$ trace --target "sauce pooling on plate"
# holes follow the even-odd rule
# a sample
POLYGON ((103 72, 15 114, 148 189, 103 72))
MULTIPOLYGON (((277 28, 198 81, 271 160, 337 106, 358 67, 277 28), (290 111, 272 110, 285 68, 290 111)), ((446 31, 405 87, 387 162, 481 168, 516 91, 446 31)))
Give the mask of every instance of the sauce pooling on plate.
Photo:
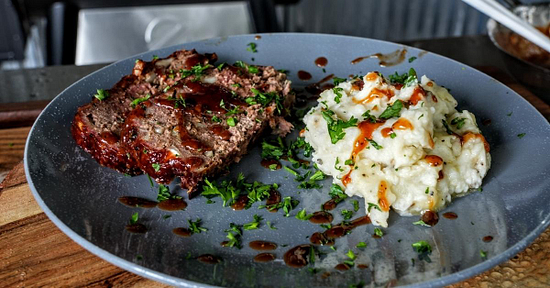
POLYGON ((268 262, 272 261, 276 259, 276 257, 274 254, 270 253, 260 253, 254 257, 254 261, 257 262, 261 263, 268 262))
POLYGON ((157 206, 159 209, 167 211, 176 211, 185 209, 187 207, 187 203, 182 199, 181 198, 177 199, 175 198, 173 199, 168 199, 160 202, 157 206))
POLYGON ((204 254, 197 257, 197 259, 201 262, 208 264, 217 264, 221 262, 222 260, 222 259, 216 256, 209 254, 204 254))
POLYGON ((311 80, 312 76, 309 72, 303 70, 299 70, 298 73, 298 78, 303 81, 311 80))
POLYGON ((407 52, 407 48, 402 48, 404 49, 399 49, 393 52, 385 54, 381 53, 377 53, 370 55, 359 57, 351 61, 351 64, 357 64, 366 59, 371 58, 377 58, 379 61, 379 66, 383 67, 387 67, 394 66, 400 64, 405 60, 407 52))
POLYGON ((156 207, 158 203, 157 202, 142 198, 138 197, 128 196, 123 196, 118 198, 118 201, 123 204, 130 207, 148 208, 152 208, 156 207))
POLYGON ((273 243, 274 242, 255 240, 257 241, 252 241, 249 243, 249 247, 255 250, 263 251, 267 251, 274 250, 277 248, 277 244, 273 243))
POLYGON ((312 245, 307 244, 303 244, 290 249, 284 255, 284 262, 289 266, 295 268, 300 268, 308 265, 310 257, 314 257, 314 255, 310 255, 311 253, 315 253, 312 245))
POLYGON ((318 67, 322 68, 326 66, 328 63, 328 62, 327 58, 323 57, 319 57, 315 60, 315 63, 318 67))

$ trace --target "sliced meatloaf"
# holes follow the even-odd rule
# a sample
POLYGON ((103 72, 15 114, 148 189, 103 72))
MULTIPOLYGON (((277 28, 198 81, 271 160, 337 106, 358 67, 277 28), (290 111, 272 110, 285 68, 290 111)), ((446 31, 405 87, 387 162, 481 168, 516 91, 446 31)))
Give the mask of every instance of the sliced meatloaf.
POLYGON ((140 174, 141 170, 136 166, 136 162, 120 143, 120 136, 121 128, 128 114, 133 108, 132 102, 138 99, 153 98, 175 83, 180 80, 180 74, 175 72, 181 69, 188 70, 195 66, 205 66, 210 62, 214 62, 217 58, 215 54, 200 55, 195 51, 180 50, 163 59, 155 59, 149 63, 141 60, 136 61, 132 74, 124 77, 110 89, 105 91, 99 89, 97 96, 89 103, 79 108, 72 123, 72 134, 77 144, 87 152, 102 165, 106 166, 131 175, 140 174))
POLYGON ((180 177, 182 186, 192 193, 201 180, 226 168, 233 162, 238 162, 252 141, 259 136, 266 127, 271 126, 280 134, 286 134, 293 126, 283 119, 294 99, 290 91, 290 84, 285 74, 278 72, 272 67, 250 66, 240 62, 238 67, 228 65, 208 68, 185 78, 181 76, 179 82, 171 84, 164 94, 139 104, 129 115, 125 121, 122 133, 122 141, 129 152, 140 168, 160 183, 169 183, 176 177, 180 177))

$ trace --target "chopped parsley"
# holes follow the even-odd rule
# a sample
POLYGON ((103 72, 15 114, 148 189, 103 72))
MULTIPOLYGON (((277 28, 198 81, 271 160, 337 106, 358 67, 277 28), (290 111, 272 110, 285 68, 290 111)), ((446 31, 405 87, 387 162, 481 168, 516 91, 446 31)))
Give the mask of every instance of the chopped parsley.
POLYGON ((251 52, 253 53, 257 53, 257 48, 256 50, 257 46, 256 43, 250 42, 252 43, 248 43, 247 46, 248 46, 246 50, 251 52))
POLYGON ((258 229, 258 228, 260 224, 263 219, 261 216, 255 214, 253 217, 254 217, 254 221, 244 224, 243 227, 244 230, 253 230, 258 229))
POLYGON ((383 146, 380 145, 375 141, 371 139, 367 139, 372 146, 376 149, 378 150, 383 149, 383 146))
POLYGON ((414 222, 411 224, 416 225, 428 227, 432 227, 430 225, 426 224, 423 220, 419 220, 419 221, 414 222))
POLYGON ((393 132, 390 134, 390 138, 393 139, 397 137, 395 136, 397 136, 395 132, 393 132))
POLYGON ((239 193, 234 189, 226 189, 229 187, 224 187, 224 185, 221 185, 221 187, 217 187, 214 183, 211 183, 206 177, 204 181, 206 185, 202 186, 203 190, 201 194, 207 197, 214 197, 219 195, 222 198, 223 202, 223 206, 225 206, 230 205, 233 200, 233 199, 237 197, 239 193))
MULTIPOLYGON (((322 171, 318 170, 309 178, 309 180, 301 182, 298 186, 298 188, 303 189, 307 189, 320 188, 323 187, 315 182, 323 180, 327 177, 325 175, 322 171)), ((306 176, 308 175, 306 172, 306 176)), ((310 172, 309 170, 308 173, 310 172)), ((303 180, 298 180, 301 181, 303 180)))
POLYGON ((424 260, 429 263, 431 263, 431 259, 429 257, 432 251, 432 247, 431 246, 427 241, 422 240, 412 244, 412 247, 414 251, 418 253, 418 259, 420 260, 424 260))
POLYGON ((211 198, 219 196, 223 199, 223 206, 231 205, 238 196, 242 194, 246 194, 248 198, 248 202, 245 208, 248 209, 254 203, 268 198, 270 190, 279 188, 277 184, 267 185, 257 181, 251 183, 245 182, 245 178, 242 173, 237 176, 236 182, 224 180, 219 184, 213 183, 206 179, 203 181, 206 183, 202 185, 202 190, 201 194, 207 198, 211 198))
POLYGON ((336 87, 337 86, 341 83, 345 82, 346 80, 347 79, 336 77, 334 77, 333 79, 333 83, 336 87))
POLYGON ((152 178, 151 179, 150 175, 147 174, 148 179, 152 188, 153 186, 154 188, 154 184, 152 178))
POLYGON ((354 266, 355 264, 354 262, 356 258, 356 256, 352 250, 348 250, 348 253, 347 251, 346 255, 349 259, 350 260, 345 260, 344 263, 345 264, 349 266, 354 266))
POLYGON ((132 224, 136 224, 138 220, 139 216, 138 212, 135 212, 131 217, 129 222, 132 226, 132 224))
MULTIPOLYGON (((254 88, 251 88, 251 90, 254 94, 254 98, 256 102, 260 104, 264 107, 268 106, 268 105, 274 101, 276 105, 276 108, 277 114, 281 115, 283 110, 284 110, 284 104, 283 106, 284 99, 282 96, 275 92, 263 93, 258 90, 254 88)), ((246 99, 250 99, 250 96, 249 98, 246 99)))
POLYGON ((295 217, 297 219, 305 221, 309 220, 313 215, 314 214, 310 214, 308 215, 305 208, 299 212, 298 213, 295 217))
POLYGON ((226 121, 229 126, 232 127, 236 126, 237 120, 235 118, 231 117, 229 117, 226 121))
POLYGON ((267 221, 267 225, 270 229, 275 230, 277 230, 277 228, 269 221, 267 221))
POLYGON ((374 228, 374 234, 380 237, 382 237, 384 235, 383 231, 379 228, 374 228))
POLYGON ((227 236, 225 236, 228 240, 224 244, 225 247, 234 247, 238 249, 240 249, 243 247, 241 243, 241 236, 237 234, 234 234, 230 232, 227 232, 227 236))
POLYGON ((109 97, 109 92, 104 90, 105 89, 96 89, 97 93, 93 96, 96 98, 101 101, 109 97))
POLYGON ((288 197, 285 197, 282 202, 279 203, 280 204, 282 203, 282 207, 285 214, 284 213, 285 218, 289 216, 289 212, 295 208, 299 203, 299 201, 297 200, 292 199, 289 195, 288 197))
POLYGON ((368 207, 367 210, 370 214, 371 209, 374 208, 377 210, 381 211, 382 213, 382 211, 379 206, 379 205, 369 202, 367 203, 368 207))
POLYGON ((442 123, 446 130, 447 134, 452 135, 453 135, 453 131, 450 128, 448 124, 445 119, 442 119, 442 123))
POLYGON ((511 112, 507 114, 508 117, 512 116, 513 112, 511 112))
POLYGON ((312 264, 315 262, 316 250, 316 248, 312 245, 311 247, 310 245, 309 258, 309 263, 312 264))
POLYGON ((353 262, 356 258, 356 256, 352 250, 348 250, 348 252, 346 254, 347 257, 350 258, 353 262))
POLYGON ((245 62, 241 61, 236 61, 234 65, 235 66, 239 68, 245 68, 248 72, 253 74, 257 74, 259 71, 258 67, 254 66, 247 65, 245 62))
POLYGON ((353 211, 345 209, 341 210, 341 213, 344 219, 344 220, 348 220, 352 218, 353 216, 353 211))
POLYGON ((226 116, 229 116, 237 114, 241 112, 239 109, 239 107, 234 107, 234 108, 230 110, 226 110, 229 112, 225 113, 226 116))
POLYGON ((357 200, 353 200, 352 202, 353 204, 354 210, 356 213, 359 209, 359 202, 357 200))
MULTIPOLYGON (((179 108, 180 106, 184 108, 186 107, 186 102, 185 98, 181 95, 176 98, 172 97, 168 97, 167 99, 173 101, 175 101, 174 108, 179 108)), ((168 85, 167 89, 169 87, 168 85)))
POLYGON ((171 194, 169 189, 168 186, 160 184, 159 187, 157 197, 157 201, 161 202, 169 199, 180 199, 183 197, 173 194, 171 194))
POLYGON ((283 166, 283 168, 291 174, 298 178, 298 177, 302 176, 299 173, 292 169, 286 166, 283 166))
POLYGON ((310 175, 312 176, 308 178, 311 180, 316 181, 320 181, 325 179, 325 175, 321 170, 317 170, 313 175, 310 175))
POLYGON ((342 92, 345 90, 342 88, 338 87, 334 87, 332 90, 336 96, 335 95, 334 100, 336 103, 340 103, 341 101, 342 95, 343 97, 342 92))
POLYGON ((218 71, 222 71, 220 70, 224 69, 222 68, 228 64, 224 62, 224 63, 219 64, 217 67, 216 67, 218 71))
POLYGON ((409 63, 411 63, 417 59, 417 57, 413 56, 414 57, 410 57, 408 60, 409 63))
POLYGON ((163 215, 163 219, 165 220, 171 217, 173 215, 166 214, 168 215, 163 215))
POLYGON ((355 164, 353 159, 348 159, 343 163, 346 165, 354 165, 355 164))
MULTIPOLYGON (((259 72, 259 71, 258 67, 254 66, 248 66, 248 72, 252 73, 253 74, 258 74, 259 72)), ((252 61, 254 61, 253 59, 252 61)))
POLYGON ((292 152, 296 153, 300 150, 303 150, 303 153, 304 157, 309 157, 311 156, 313 151, 313 147, 307 142, 306 142, 304 138, 300 137, 298 137, 295 141, 291 142, 289 150, 291 152, 288 154, 292 154, 292 152))
POLYGON ((429 194, 429 187, 427 187, 425 191, 425 194, 429 194))
POLYGON ((214 115, 212 118, 212 122, 217 123, 221 123, 222 120, 218 117, 214 115))
POLYGON ((230 229, 224 231, 227 232, 226 238, 229 239, 224 243, 224 247, 234 247, 238 249, 242 249, 241 239, 242 233, 239 227, 233 223, 230 223, 230 229), (232 231, 236 232, 234 233, 230 232, 232 231))
POLYGON ((246 103, 250 105, 254 105, 259 104, 255 101, 255 97, 247 97, 245 100, 246 103))
POLYGON ((394 84, 404 84, 404 83, 408 76, 408 73, 406 73, 399 75, 397 71, 393 74, 391 74, 388 76, 391 83, 394 84))
POLYGON ((523 138, 526 134, 527 133, 521 133, 516 136, 520 139, 523 138))
POLYGON ((340 140, 344 138, 345 134, 344 129, 347 128, 352 127, 357 125, 358 120, 352 116, 349 121, 344 121, 340 119, 333 119, 335 112, 331 110, 326 110, 321 112, 323 117, 327 123, 327 126, 331 140, 331 143, 334 144, 340 140))
POLYGON ((455 125, 457 129, 461 129, 464 126, 466 118, 458 118, 458 117, 451 120, 451 125, 455 125))
POLYGON ((283 156, 287 155, 288 151, 284 144, 284 143, 281 137, 278 137, 276 141, 273 141, 269 142, 265 140, 261 143, 262 149, 261 155, 262 159, 269 159, 273 158, 278 160, 283 156))
POLYGON ((366 112, 362 114, 362 117, 364 117, 364 120, 367 120, 371 122, 372 123, 376 123, 377 121, 376 116, 370 114, 370 110, 367 110, 366 112))
POLYGON ((130 105, 134 108, 137 105, 143 102, 148 100, 151 96, 148 92, 145 97, 138 98, 133 100, 130 105))
POLYGON ((161 167, 160 164, 156 163, 153 163, 152 166, 155 172, 158 172, 159 171, 161 167))
POLYGON ((366 248, 367 246, 368 245, 364 242, 360 242, 355 246, 358 248, 366 248))
POLYGON ((337 157, 335 162, 334 167, 335 169, 341 172, 345 171, 344 170, 342 167, 342 166, 337 165, 339 164, 339 157, 337 157))
POLYGON ((409 86, 413 84, 414 81, 417 81, 417 75, 416 71, 412 68, 410 68, 408 73, 408 77, 406 79, 404 83, 405 86, 409 86))
POLYGON ((487 251, 481 250, 480 251, 480 255, 482 259, 486 259, 487 257, 487 251))
POLYGON ((395 117, 399 117, 401 109, 403 108, 403 102, 400 100, 396 100, 395 102, 387 107, 379 117, 379 119, 389 119, 395 117))
POLYGON ((189 226, 189 230, 194 234, 200 233, 208 231, 208 229, 200 226, 201 222, 201 219, 199 218, 198 217, 196 221, 188 220, 189 226))
MULTIPOLYGON (((328 230, 329 229, 333 226, 330 224, 321 224, 320 227, 321 227, 328 230)), ((333 247, 332 245, 331 247, 333 247)), ((335 250, 334 248, 333 250, 335 250)))
POLYGON ((389 79, 392 84, 402 84, 406 86, 408 86, 412 85, 416 80, 417 82, 417 76, 416 71, 412 68, 410 68, 408 73, 403 73, 405 74, 400 75, 396 72, 393 74, 389 75, 389 79))
POLYGON ((348 197, 346 193, 345 195, 343 188, 336 184, 332 184, 332 185, 329 192, 330 197, 335 200, 336 203, 338 203, 342 201, 348 197))
POLYGON ((185 78, 190 76, 194 76, 193 82, 198 81, 200 78, 204 73, 206 69, 214 67, 212 65, 208 64, 204 65, 198 64, 194 66, 189 70, 180 69, 179 71, 182 75, 181 74, 182 78, 185 78))
POLYGON ((156 55, 153 55, 152 59, 155 60, 159 59, 160 58, 156 55))

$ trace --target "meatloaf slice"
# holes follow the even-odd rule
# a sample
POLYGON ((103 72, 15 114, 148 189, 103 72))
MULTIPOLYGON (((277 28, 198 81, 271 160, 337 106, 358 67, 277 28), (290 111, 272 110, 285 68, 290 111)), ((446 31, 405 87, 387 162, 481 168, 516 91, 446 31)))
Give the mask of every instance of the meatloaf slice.
MULTIPOLYGON (((226 168, 233 162, 238 162, 247 151, 248 145, 261 134, 264 129, 270 125, 274 127, 283 126, 288 130, 293 127, 282 118, 293 101, 293 96, 290 92, 290 84, 285 74, 278 72, 271 67, 253 67, 254 74, 249 72, 248 66, 237 67, 227 65, 222 69, 208 68, 202 74, 185 79, 171 86, 166 93, 141 104, 127 116, 122 133, 122 141, 141 169, 160 183, 169 183, 176 177, 180 177, 182 187, 190 193, 194 191, 201 180, 226 168)), ((288 131, 278 131, 283 134, 288 131)))
POLYGON ((178 80, 179 75, 175 71, 182 69, 186 70, 198 65, 207 65, 208 62, 217 60, 215 54, 205 56, 193 51, 180 50, 163 59, 156 59, 150 62, 145 62, 141 60, 136 61, 132 74, 124 77, 109 90, 103 91, 89 103, 79 108, 72 123, 72 134, 77 144, 87 152, 102 165, 106 166, 131 175, 141 174, 141 170, 136 166, 136 162, 120 143, 120 136, 121 128, 128 114, 133 108, 132 102, 137 99, 153 98, 178 80))

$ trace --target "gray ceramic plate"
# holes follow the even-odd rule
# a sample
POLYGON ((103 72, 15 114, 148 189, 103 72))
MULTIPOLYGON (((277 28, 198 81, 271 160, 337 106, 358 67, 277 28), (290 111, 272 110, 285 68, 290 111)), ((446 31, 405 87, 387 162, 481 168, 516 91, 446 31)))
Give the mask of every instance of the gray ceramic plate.
MULTIPOLYGON (((403 48, 398 44, 352 37, 306 34, 269 34, 256 41, 253 35, 214 39, 181 45, 139 55, 116 63, 91 74, 69 87, 53 100, 38 118, 29 136, 25 153, 25 167, 29 184, 39 204, 54 223, 72 239, 96 255, 131 272, 172 285, 193 286, 213 285, 232 286, 345 286, 362 282, 375 286, 391 283, 433 286, 444 285, 471 277, 513 256, 525 247, 548 226, 550 217, 550 125, 532 106, 516 93, 490 77, 462 64, 437 55, 409 47, 406 57, 419 57, 413 63, 406 61, 394 67, 379 67, 377 59, 367 59, 355 65, 350 64, 351 59, 380 52, 387 53, 403 48), (280 184, 283 196, 292 195, 302 201, 289 217, 257 209, 257 203, 250 210, 236 211, 221 207, 220 198, 213 204, 207 204, 202 196, 187 201, 190 206, 184 211, 170 213, 155 209, 130 208, 117 203, 117 197, 131 195, 156 199, 156 189, 150 187, 146 175, 130 178, 99 165, 77 146, 71 137, 69 127, 77 107, 90 101, 96 89, 110 87, 124 75, 130 73, 136 58, 151 59, 154 55, 165 56, 179 48, 196 49, 202 53, 215 51, 223 62, 240 60, 289 70, 289 76, 297 89, 318 80, 331 73, 341 77, 377 70, 387 75, 396 71, 404 72, 413 66, 419 74, 427 74, 439 84, 449 88, 459 103, 459 108, 473 111, 479 120, 490 119, 492 124, 480 127, 491 146, 492 168, 484 181, 483 191, 456 200, 443 212, 452 211, 458 214, 456 221, 442 218, 434 228, 426 228, 410 224, 418 217, 390 216, 390 226, 380 240, 372 238, 373 226, 362 226, 349 235, 336 241, 337 252, 321 247, 327 254, 312 265, 322 271, 331 271, 332 275, 326 279, 305 269, 288 268, 281 259, 285 251, 295 245, 309 243, 308 236, 322 228, 293 217, 302 207, 313 213, 328 198, 329 179, 325 181, 323 189, 297 192, 296 183, 284 170, 270 171, 260 166, 259 148, 254 148, 239 164, 231 166, 232 175, 242 172, 252 180, 280 184), (230 222, 241 224, 251 221, 255 213, 265 218, 261 229, 244 232, 242 250, 220 247, 230 222), (256 252, 246 245, 252 240, 271 240, 279 244, 276 261, 262 264, 251 261, 256 252), (170 232, 174 227, 187 226, 187 219, 201 217, 208 232, 185 238, 177 237, 170 232), (420 240, 429 241, 433 248, 431 263, 417 260, 413 266, 410 259, 417 257, 410 244, 420 240), (353 269, 342 273, 331 268, 346 259, 348 248, 359 254, 356 263, 368 263, 369 269, 353 269), (130 234, 123 228, 135 211, 140 212, 140 221, 150 228, 145 235, 130 234), (194 257, 206 253, 217 255, 224 260, 220 265, 207 265, 185 256, 194 257), (313 76, 312 82, 303 82, 296 77, 298 69, 309 71, 313 76), (313 63, 321 55, 328 59, 325 73, 313 63), (258 53, 252 53, 246 50, 249 42, 256 42, 258 53), (362 240, 369 246, 361 251, 354 246, 362 240), (488 235, 495 237, 491 243, 482 242, 482 238, 488 235), (279 230, 272 230, 264 224, 270 220, 279 230), (488 260, 480 258, 480 250, 487 251, 488 260), (172 218, 162 219, 168 213, 172 218)), ((342 220, 339 211, 343 208, 352 209, 351 200, 335 209, 335 224, 342 220)))

